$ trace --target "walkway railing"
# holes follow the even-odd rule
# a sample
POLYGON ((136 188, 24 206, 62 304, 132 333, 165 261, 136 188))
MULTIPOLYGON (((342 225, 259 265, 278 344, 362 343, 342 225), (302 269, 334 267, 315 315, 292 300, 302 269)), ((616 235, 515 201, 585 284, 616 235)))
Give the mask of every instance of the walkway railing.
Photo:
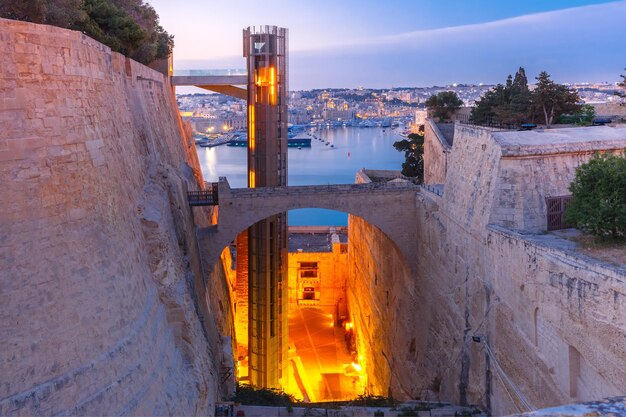
POLYGON ((207 183, 207 187, 205 190, 195 191, 189 191, 187 194, 188 202, 190 206, 206 206, 217 205, 219 204, 218 193, 218 183, 207 183))
POLYGON ((442 184, 421 184, 421 187, 426 190, 438 196, 443 196, 444 190, 444 185, 442 184))
POLYGON ((494 129, 511 130, 522 130, 522 124, 517 124, 505 123, 495 120, 490 120, 478 123, 472 120, 467 115, 467 118, 463 118, 457 119, 461 125, 465 125, 481 127, 485 127, 494 129))

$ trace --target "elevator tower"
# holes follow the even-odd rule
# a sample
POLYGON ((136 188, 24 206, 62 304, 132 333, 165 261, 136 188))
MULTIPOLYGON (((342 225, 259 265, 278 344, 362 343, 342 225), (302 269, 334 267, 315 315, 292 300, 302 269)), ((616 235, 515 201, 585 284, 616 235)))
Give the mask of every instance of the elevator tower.
MULTIPOLYGON (((283 212, 272 216, 250 227, 247 232, 248 248, 248 349, 250 385, 257 387, 278 388, 287 384, 286 364, 288 363, 287 338, 288 325, 287 318, 287 278, 287 213, 283 212)), ((287 29, 270 26, 244 29, 244 55, 247 59, 248 129, 248 188, 260 187, 287 186, 287 149, 288 137, 287 114, 287 29)))

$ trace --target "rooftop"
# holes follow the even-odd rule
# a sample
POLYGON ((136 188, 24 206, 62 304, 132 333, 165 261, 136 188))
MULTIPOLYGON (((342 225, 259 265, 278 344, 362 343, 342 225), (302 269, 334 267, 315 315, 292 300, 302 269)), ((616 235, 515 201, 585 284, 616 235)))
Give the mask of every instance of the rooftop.
POLYGON ((626 149, 626 124, 617 126, 602 126, 546 129, 538 129, 526 131, 501 131, 492 133, 494 140, 502 149, 502 156, 509 156, 546 155, 548 154, 622 149, 626 149))
MULTIPOLYGON (((288 242, 288 250, 290 253, 302 250, 302 252, 332 252, 332 239, 333 233, 329 230, 325 232, 317 230, 311 232, 307 231, 295 231, 290 227, 288 242)), ((341 228, 337 227, 335 230, 333 227, 334 232, 338 237, 340 243, 347 243, 348 237, 347 232, 347 228, 341 228)))

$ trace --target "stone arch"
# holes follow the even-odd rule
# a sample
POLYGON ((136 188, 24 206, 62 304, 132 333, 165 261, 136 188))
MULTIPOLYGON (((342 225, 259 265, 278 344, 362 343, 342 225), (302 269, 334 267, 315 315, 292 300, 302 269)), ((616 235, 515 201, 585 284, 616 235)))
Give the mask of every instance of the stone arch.
POLYGON ((381 186, 375 184, 287 187, 280 187, 264 189, 241 189, 231 190, 227 183, 220 182, 220 204, 218 210, 218 224, 213 228, 199 233, 203 256, 207 257, 205 265, 211 270, 215 265, 222 250, 232 242, 238 234, 258 222, 275 214, 301 208, 318 208, 339 211, 357 216, 379 229, 392 242, 411 270, 415 271, 414 256, 416 248, 415 235, 407 225, 416 225, 415 195, 417 190, 413 187, 381 186))

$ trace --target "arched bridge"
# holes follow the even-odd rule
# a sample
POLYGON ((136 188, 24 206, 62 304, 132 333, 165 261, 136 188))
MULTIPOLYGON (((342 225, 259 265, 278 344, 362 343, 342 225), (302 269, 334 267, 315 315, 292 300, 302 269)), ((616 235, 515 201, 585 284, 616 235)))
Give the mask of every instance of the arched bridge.
POLYGON ((200 229, 198 233, 199 244, 203 253, 205 267, 212 269, 218 260, 223 249, 233 241, 239 233, 261 220, 278 213, 301 208, 321 208, 346 212, 360 217, 378 228, 394 242, 407 261, 409 268, 414 269, 413 261, 416 251, 416 243, 413 224, 416 213, 416 195, 420 187, 407 181, 358 184, 295 186, 231 189, 226 179, 220 179, 216 190, 208 200, 218 204, 218 218, 217 225, 200 229))

